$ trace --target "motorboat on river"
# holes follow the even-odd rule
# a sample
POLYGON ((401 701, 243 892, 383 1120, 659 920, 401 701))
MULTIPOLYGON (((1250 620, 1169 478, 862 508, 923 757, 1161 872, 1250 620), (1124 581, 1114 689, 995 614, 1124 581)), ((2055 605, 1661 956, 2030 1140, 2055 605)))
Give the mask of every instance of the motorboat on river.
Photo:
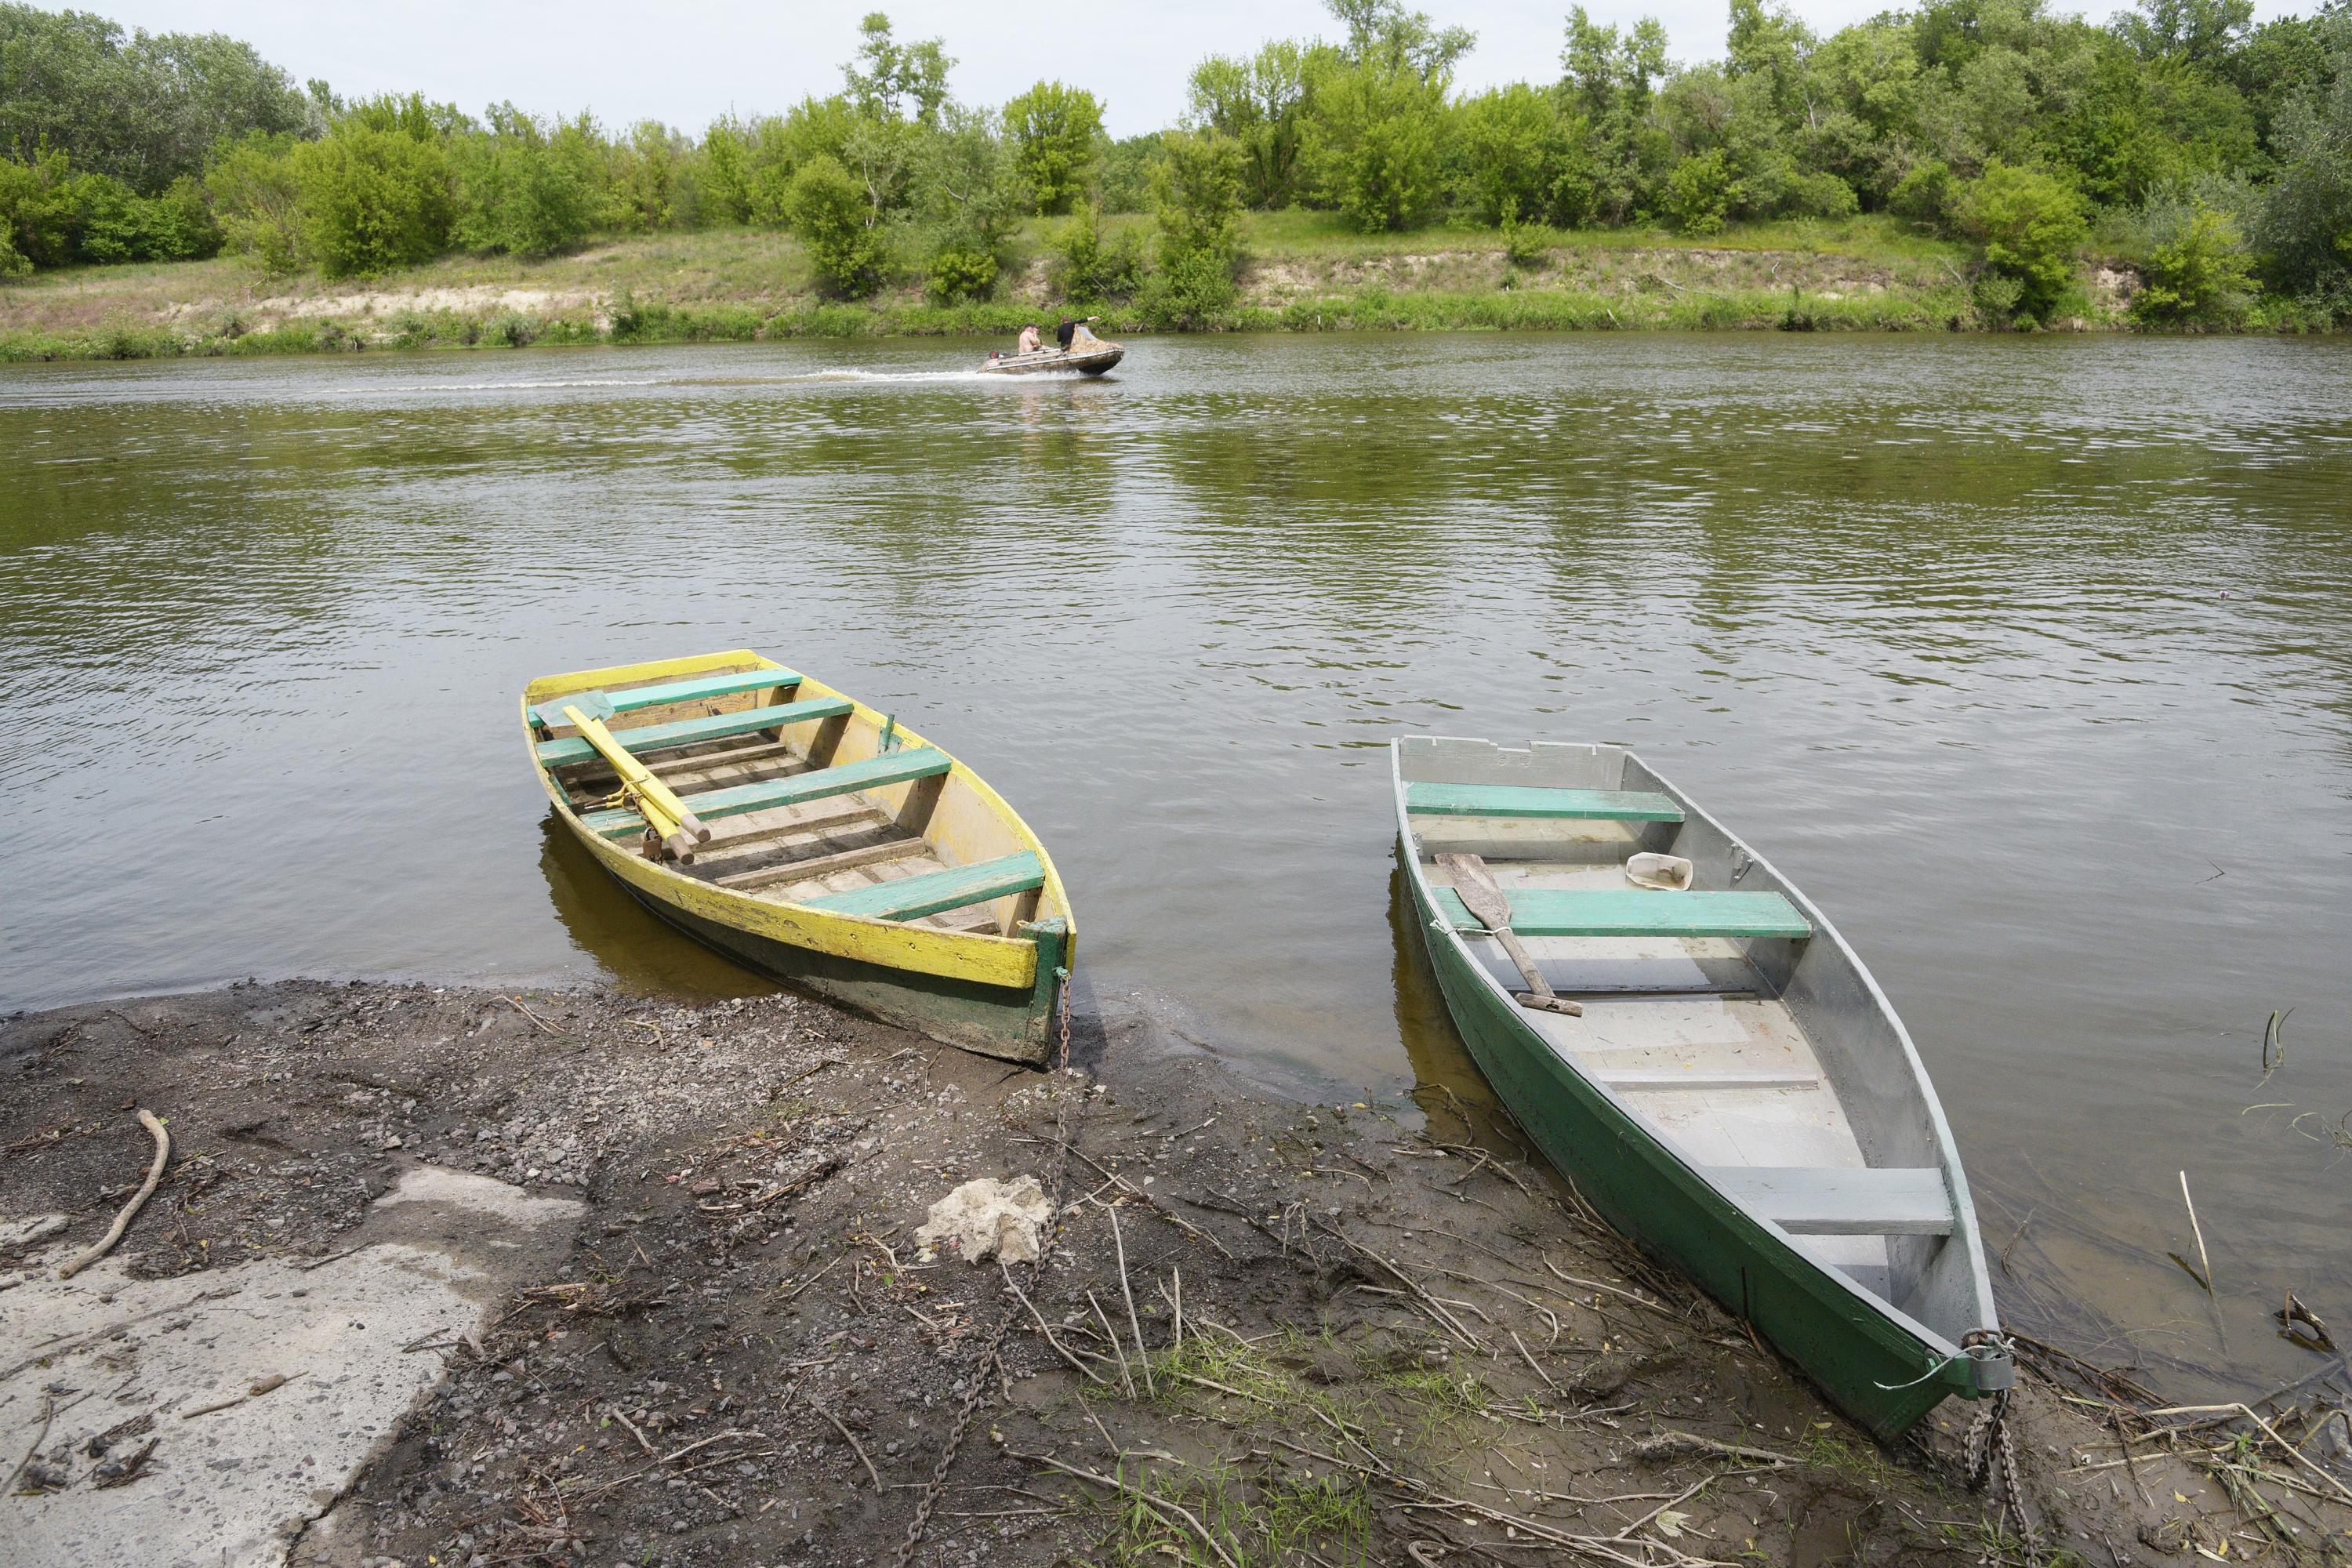
POLYGON ((1026 353, 992 354, 980 368, 984 374, 1014 374, 1072 373, 1100 376, 1117 365, 1125 357, 1125 346, 1097 337, 1084 321, 1071 323, 1069 342, 1026 353))

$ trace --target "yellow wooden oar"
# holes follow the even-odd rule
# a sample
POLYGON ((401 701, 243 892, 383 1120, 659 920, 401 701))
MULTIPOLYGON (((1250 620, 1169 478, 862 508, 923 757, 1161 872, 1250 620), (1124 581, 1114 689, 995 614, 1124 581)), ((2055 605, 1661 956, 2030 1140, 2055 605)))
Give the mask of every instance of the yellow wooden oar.
POLYGON ((655 847, 666 847, 679 860, 691 860, 696 845, 709 841, 712 831, 683 805, 682 800, 615 740, 601 720, 584 713, 578 706, 566 704, 562 710, 563 716, 612 767, 621 781, 625 798, 646 821, 650 829, 648 858, 656 858, 655 847))

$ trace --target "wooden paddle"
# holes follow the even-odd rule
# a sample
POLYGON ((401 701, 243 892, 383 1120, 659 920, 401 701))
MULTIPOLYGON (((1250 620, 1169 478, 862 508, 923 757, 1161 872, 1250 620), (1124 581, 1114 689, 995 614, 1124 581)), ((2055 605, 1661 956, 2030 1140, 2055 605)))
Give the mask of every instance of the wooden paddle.
POLYGON ((1574 1016, 1582 1016, 1581 1004, 1557 996, 1516 934, 1510 929, 1509 901, 1479 856, 1469 854, 1440 854, 1436 862, 1452 876, 1454 890, 1471 914, 1487 928, 1487 933, 1498 942, 1529 988, 1513 994, 1521 1006, 1574 1016))

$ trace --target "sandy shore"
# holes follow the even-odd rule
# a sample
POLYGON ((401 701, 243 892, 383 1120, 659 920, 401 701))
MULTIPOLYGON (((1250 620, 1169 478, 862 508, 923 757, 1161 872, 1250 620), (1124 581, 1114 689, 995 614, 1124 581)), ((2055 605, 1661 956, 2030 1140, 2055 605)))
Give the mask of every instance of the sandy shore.
MULTIPOLYGON (((693 1008, 606 994, 292 983, 58 1011, 0 1022, 0 1462, 16 1469, 0 1502, 13 1560, 47 1563, 607 1565, 898 1563, 1988 1563, 2030 1560, 1958 1473, 1967 1408, 1952 1403, 1898 1448, 1874 1445, 1727 1316, 1643 1258, 1494 1129, 1386 1104, 1279 1101, 1133 1017, 1084 1031, 1072 1071, 1014 1070, 784 995, 693 1008), (1042 1259, 1007 1268, 918 1243, 929 1206, 969 1180, 1031 1176, 1045 1193, 1042 1259), (135 1109, 165 1118, 173 1144, 163 1181, 111 1257, 64 1283, 55 1267, 100 1236, 152 1156, 135 1109)), ((2118 1468, 2112 1436, 2032 1387, 2014 1413, 2024 1490, 2044 1540, 2095 1563, 2240 1558, 2242 1521, 2205 1474, 2152 1453, 2118 1468)))

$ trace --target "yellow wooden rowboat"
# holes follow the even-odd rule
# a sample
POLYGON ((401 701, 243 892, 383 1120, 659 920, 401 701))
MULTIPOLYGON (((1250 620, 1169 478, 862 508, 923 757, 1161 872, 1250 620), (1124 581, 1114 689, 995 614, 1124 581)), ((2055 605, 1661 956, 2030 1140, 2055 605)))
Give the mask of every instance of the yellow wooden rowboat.
POLYGON ((661 918, 752 967, 889 1022, 978 1052, 1034 1064, 1045 1061, 1074 949, 1075 929, 1063 884, 1042 844, 998 795, 961 763, 885 715, 754 652, 742 649, 540 678, 525 689, 521 715, 533 766, 565 826, 623 885, 661 918))

